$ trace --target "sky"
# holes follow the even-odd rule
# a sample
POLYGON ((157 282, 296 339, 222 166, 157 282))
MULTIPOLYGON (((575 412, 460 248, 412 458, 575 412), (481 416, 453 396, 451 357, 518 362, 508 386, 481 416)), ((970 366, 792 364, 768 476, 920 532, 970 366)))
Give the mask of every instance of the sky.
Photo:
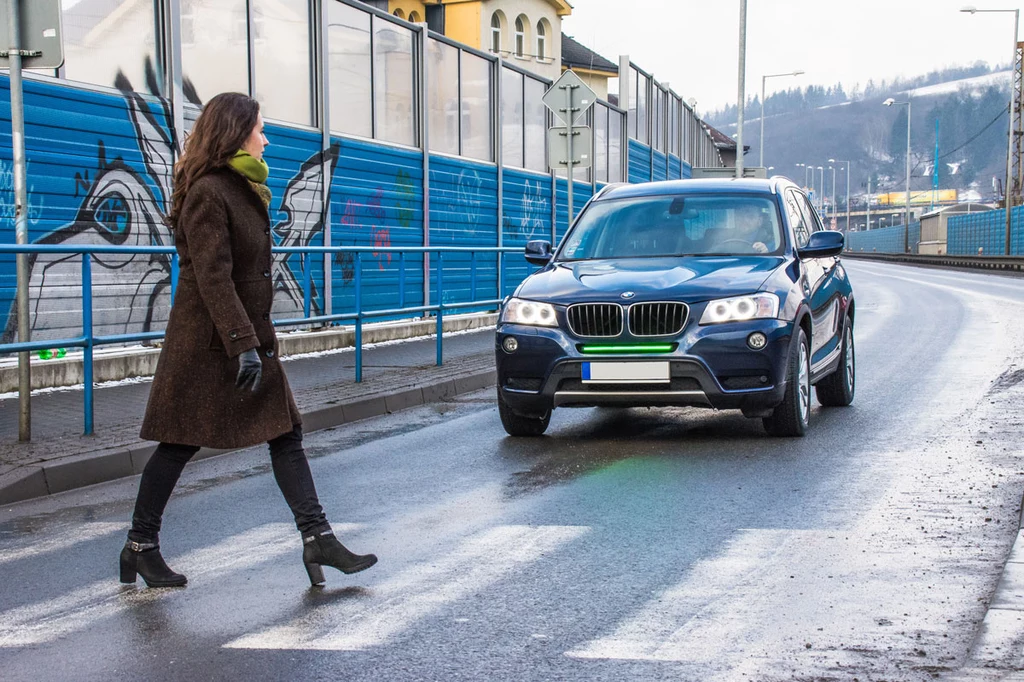
MULTIPOLYGON (((948 66, 964 66, 980 60, 993 65, 1008 65, 1013 55, 1013 12, 965 14, 958 10, 972 4, 981 9, 1024 9, 1024 1, 994 0, 994 5, 961 0, 747 0, 746 96, 760 95, 763 75, 804 70, 802 76, 768 78, 766 92, 810 85, 831 85, 840 81, 848 92, 857 84, 919 75, 948 66)), ((571 0, 574 10, 563 22, 562 31, 617 64, 619 55, 628 54, 634 63, 687 99, 696 98, 698 111, 706 113, 736 102, 738 92, 739 0, 571 0)))

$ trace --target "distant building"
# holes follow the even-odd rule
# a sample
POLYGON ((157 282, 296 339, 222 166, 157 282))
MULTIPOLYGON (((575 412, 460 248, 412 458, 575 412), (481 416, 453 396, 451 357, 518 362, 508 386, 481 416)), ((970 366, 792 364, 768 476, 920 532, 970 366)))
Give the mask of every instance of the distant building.
POLYGON ((561 27, 562 17, 571 15, 572 7, 566 0, 438 0, 431 2, 420 0, 380 0, 368 3, 404 19, 415 22, 425 21, 432 30, 474 48, 500 55, 526 70, 554 80, 561 74, 561 27))
POLYGON ((561 37, 561 48, 562 70, 572 69, 576 73, 581 76, 584 82, 596 92, 599 98, 609 101, 608 80, 619 77, 619 69, 618 64, 600 55, 563 33, 561 37))
MULTIPOLYGON (((727 167, 736 167, 737 149, 737 144, 736 140, 717 129, 705 123, 703 124, 709 131, 714 144, 721 156, 723 164, 727 167)), ((750 146, 744 145, 743 155, 750 151, 750 146)))

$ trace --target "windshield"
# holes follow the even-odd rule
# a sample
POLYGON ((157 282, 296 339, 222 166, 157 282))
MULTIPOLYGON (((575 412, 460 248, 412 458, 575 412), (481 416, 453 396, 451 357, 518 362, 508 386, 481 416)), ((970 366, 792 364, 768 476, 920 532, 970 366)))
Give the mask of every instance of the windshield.
POLYGON ((578 260, 645 257, 776 254, 782 253, 784 244, 775 202, 769 196, 715 194, 711 195, 655 196, 595 202, 589 206, 569 235, 558 256, 558 260, 578 260))

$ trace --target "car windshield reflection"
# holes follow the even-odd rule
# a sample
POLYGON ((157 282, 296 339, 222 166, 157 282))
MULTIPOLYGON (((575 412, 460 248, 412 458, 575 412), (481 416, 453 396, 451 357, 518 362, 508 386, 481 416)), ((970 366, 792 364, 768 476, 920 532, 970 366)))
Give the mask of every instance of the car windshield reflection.
POLYGON ((769 196, 716 194, 712 195, 652 196, 596 202, 588 207, 575 226, 557 256, 557 261, 700 256, 777 255, 783 252, 784 244, 776 205, 769 196))

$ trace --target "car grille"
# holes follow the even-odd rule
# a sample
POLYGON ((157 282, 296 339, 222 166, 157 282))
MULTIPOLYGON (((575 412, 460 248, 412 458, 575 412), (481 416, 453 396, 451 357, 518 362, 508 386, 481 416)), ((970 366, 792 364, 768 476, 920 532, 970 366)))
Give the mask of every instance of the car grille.
POLYGON ((590 337, 614 337, 620 335, 623 329, 623 312, 621 306, 617 304, 597 303, 595 304, 577 304, 569 307, 567 312, 570 331, 577 336, 590 337))
POLYGON ((658 336, 675 335, 682 331, 687 317, 688 309, 685 303, 671 302, 651 302, 649 303, 637 303, 630 306, 628 316, 630 333, 635 336, 658 336))

